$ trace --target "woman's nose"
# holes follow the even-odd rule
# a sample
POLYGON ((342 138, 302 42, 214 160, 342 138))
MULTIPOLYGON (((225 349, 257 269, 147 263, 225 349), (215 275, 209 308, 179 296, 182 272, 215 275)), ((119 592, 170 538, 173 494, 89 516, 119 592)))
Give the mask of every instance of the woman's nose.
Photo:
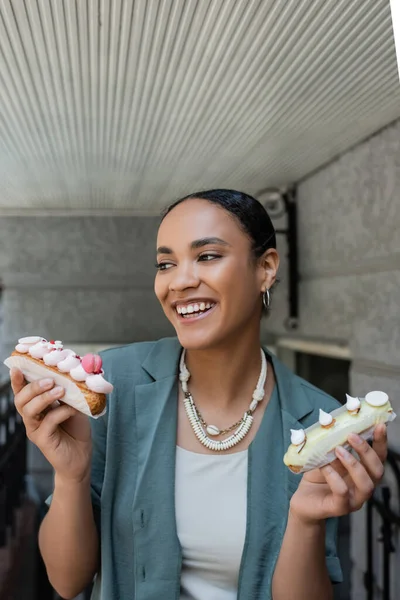
POLYGON ((185 289, 190 288, 197 287, 199 284, 199 279, 197 271, 196 266, 191 264, 190 265, 186 264, 187 265, 180 265, 175 267, 173 271, 173 276, 171 279, 169 287, 171 291, 181 291, 185 289))

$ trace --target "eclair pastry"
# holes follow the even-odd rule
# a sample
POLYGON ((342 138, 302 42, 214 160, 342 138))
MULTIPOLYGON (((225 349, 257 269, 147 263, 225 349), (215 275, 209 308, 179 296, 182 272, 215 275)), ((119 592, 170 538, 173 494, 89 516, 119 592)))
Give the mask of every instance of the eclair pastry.
POLYGON ((371 438, 376 425, 393 421, 396 416, 392 408, 387 394, 379 391, 372 391, 366 395, 364 399, 356 398, 347 395, 347 404, 329 413, 320 410, 319 421, 306 429, 291 430, 291 443, 283 459, 285 465, 294 473, 301 473, 330 464, 336 457, 334 450, 338 446, 350 447, 347 441, 349 434, 354 433, 365 439, 371 438))
POLYGON ((45 378, 52 378, 56 385, 64 388, 65 393, 60 402, 68 404, 84 414, 95 418, 104 414, 106 407, 106 395, 112 392, 113 388, 112 384, 105 380, 101 357, 93 354, 88 354, 81 358, 72 350, 64 348, 61 341, 47 340, 39 336, 31 336, 19 339, 15 349, 3 363, 9 368, 15 367, 22 371, 26 380, 30 382, 45 378))

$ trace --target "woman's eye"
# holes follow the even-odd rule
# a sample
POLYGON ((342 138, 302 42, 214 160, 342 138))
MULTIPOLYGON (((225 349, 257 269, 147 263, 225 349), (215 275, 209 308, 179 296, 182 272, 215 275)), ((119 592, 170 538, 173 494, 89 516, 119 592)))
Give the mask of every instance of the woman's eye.
POLYGON ((170 263, 156 263, 155 266, 158 271, 164 271, 169 269, 173 265, 170 263))
POLYGON ((199 256, 199 261, 205 261, 205 262, 220 258, 221 258, 221 256, 217 254, 204 254, 199 256))

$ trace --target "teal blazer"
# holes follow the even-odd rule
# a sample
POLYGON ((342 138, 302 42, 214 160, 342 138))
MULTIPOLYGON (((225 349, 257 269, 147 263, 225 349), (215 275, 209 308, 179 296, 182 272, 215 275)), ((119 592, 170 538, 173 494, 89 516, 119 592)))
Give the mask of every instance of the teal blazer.
MULTIPOLYGON (((182 555, 176 528, 174 498, 177 410, 177 382, 178 364, 181 348, 176 337, 158 341, 134 344, 104 351, 102 355, 106 376, 115 386, 108 402, 108 410, 105 416, 91 421, 93 434, 92 491, 94 514, 101 538, 101 567, 96 577, 92 600, 179 600, 182 555)), ((271 600, 271 582, 286 526, 290 499, 302 477, 292 473, 283 463, 283 454, 290 442, 290 428, 307 427, 318 419, 318 408, 330 411, 339 405, 335 400, 295 375, 266 351, 276 374, 276 387, 264 414, 262 422, 248 452, 248 482, 247 529, 239 577, 238 600, 271 600)), ((326 546, 326 563, 332 582, 338 582, 342 580, 340 564, 336 554, 337 519, 327 521, 326 546)))

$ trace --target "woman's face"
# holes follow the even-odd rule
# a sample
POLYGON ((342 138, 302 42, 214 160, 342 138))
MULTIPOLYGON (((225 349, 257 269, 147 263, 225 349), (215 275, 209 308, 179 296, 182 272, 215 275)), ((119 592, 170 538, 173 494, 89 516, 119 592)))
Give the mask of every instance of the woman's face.
POLYGON ((232 215, 220 207, 201 199, 190 199, 175 207, 165 218, 159 228, 157 240, 157 258, 158 270, 155 281, 155 292, 167 317, 173 325, 182 346, 188 349, 207 349, 234 342, 250 326, 259 328, 262 304, 261 293, 266 287, 270 287, 275 279, 278 262, 276 251, 269 251, 265 260, 253 261, 251 253, 251 242, 232 215))

